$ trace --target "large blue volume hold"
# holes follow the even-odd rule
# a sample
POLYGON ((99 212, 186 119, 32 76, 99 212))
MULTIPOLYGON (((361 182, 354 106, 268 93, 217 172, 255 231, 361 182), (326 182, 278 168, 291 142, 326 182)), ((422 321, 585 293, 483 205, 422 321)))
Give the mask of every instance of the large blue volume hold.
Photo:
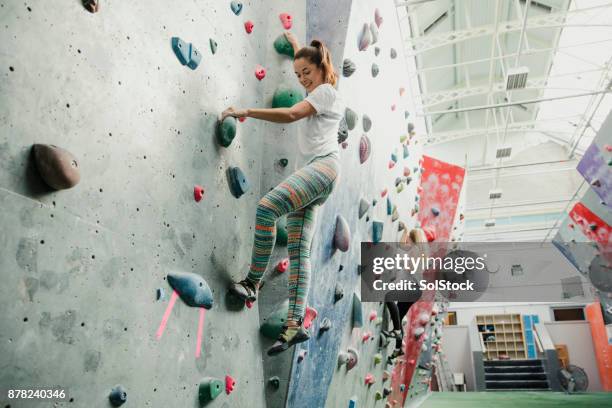
POLYGON ((230 189, 233 195, 238 198, 248 191, 250 187, 248 181, 243 173, 240 168, 236 167, 230 167, 228 171, 229 173, 229 177, 230 189))
POLYGON ((182 300, 188 305, 194 307, 202 307, 206 309, 211 309, 213 305, 213 301, 212 292, 207 283, 202 277, 194 273, 178 272, 173 272, 167 275, 168 284, 177 292, 182 300))

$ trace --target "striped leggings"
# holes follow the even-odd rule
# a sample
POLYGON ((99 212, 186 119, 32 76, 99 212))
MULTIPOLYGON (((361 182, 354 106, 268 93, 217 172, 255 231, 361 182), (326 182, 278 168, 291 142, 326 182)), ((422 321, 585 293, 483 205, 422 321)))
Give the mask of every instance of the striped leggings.
POLYGON ((310 253, 317 208, 328 198, 337 182, 339 174, 339 161, 335 153, 316 158, 307 165, 291 175, 263 197, 257 207, 252 261, 247 279, 256 284, 260 282, 267 267, 276 237, 276 220, 287 213, 288 251, 290 260, 288 281, 289 293, 289 310, 287 320, 296 323, 303 319, 309 287, 310 273, 310 253))

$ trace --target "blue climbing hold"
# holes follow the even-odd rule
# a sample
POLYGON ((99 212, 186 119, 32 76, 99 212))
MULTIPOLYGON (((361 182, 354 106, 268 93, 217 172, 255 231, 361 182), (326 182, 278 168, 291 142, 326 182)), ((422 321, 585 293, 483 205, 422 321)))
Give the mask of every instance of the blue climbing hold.
POLYGON ((179 61, 182 65, 186 65, 194 71, 198 66, 201 61, 202 57, 198 50, 191 43, 187 43, 182 40, 178 37, 172 37, 171 41, 173 50, 179 61))
POLYGON ((387 215, 391 215, 392 213, 392 206, 393 208, 391 201, 389 197, 387 197, 387 215))
POLYGON ((352 328, 358 328, 363 326, 363 314, 362 305, 361 301, 359 297, 356 293, 353 293, 352 310, 352 328))
POLYGON ((391 155, 391 160, 396 163, 397 163, 398 157, 397 159, 397 155, 394 151, 391 155))
POLYGON ((431 210, 432 214, 437 217, 440 213, 440 210, 436 207, 432 207, 431 210))
POLYGON ((372 228, 372 235, 373 235, 372 239, 374 243, 377 243, 381 241, 382 237, 384 224, 381 222, 377 221, 373 221, 372 228))
POLYGON ((232 11, 236 16, 240 15, 241 12, 243 7, 243 4, 239 2, 235 1, 231 1, 230 6, 230 7, 232 11))
POLYGON ((239 198, 245 193, 249 190, 250 186, 244 174, 239 167, 229 167, 228 172, 230 190, 232 194, 235 198, 239 198))
POLYGON ((409 150, 407 145, 403 145, 403 158, 405 159, 409 157, 409 150))
POLYGON ((112 389, 110 394, 109 395, 109 400, 112 406, 114 407, 118 407, 124 404, 127 400, 127 393, 125 389, 120 385, 118 385, 112 389))
POLYGON ((349 402, 348 408, 357 408, 357 399, 358 398, 354 397, 350 399, 349 402))
POLYGON ((212 292, 207 283, 202 277, 194 273, 180 272, 173 272, 167 275, 168 283, 178 294, 183 301, 188 305, 194 307, 202 307, 206 309, 211 309, 213 305, 213 301, 212 292))

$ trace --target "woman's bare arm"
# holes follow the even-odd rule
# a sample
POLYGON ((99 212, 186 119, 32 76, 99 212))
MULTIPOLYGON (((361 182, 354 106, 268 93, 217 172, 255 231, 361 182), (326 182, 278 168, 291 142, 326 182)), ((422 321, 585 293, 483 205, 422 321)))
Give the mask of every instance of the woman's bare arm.
POLYGON ((310 103, 305 101, 302 101, 289 108, 257 108, 242 110, 238 110, 232 107, 225 110, 222 114, 221 120, 228 116, 231 116, 239 118, 244 117, 250 117, 277 123, 290 123, 312 115, 316 114, 316 111, 310 103))

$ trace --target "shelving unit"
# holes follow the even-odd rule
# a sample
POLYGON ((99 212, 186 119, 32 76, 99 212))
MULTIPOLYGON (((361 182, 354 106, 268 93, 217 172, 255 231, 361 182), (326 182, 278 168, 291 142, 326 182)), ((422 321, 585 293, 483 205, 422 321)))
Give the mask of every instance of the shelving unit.
POLYGON ((484 345, 484 355, 487 360, 498 360, 505 355, 512 359, 523 359, 527 358, 522 320, 520 314, 505 314, 501 315, 486 315, 476 316, 477 327, 484 345))

